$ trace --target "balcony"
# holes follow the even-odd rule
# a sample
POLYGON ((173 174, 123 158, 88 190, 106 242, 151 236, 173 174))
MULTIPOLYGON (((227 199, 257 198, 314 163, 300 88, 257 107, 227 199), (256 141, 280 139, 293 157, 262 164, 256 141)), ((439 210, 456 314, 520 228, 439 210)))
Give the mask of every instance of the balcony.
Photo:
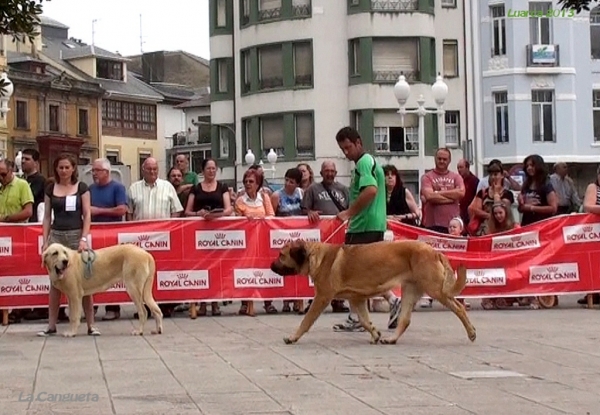
POLYGON ((371 0, 371 10, 378 12, 410 12, 418 10, 418 0, 371 0))
POLYGON ((559 45, 535 45, 531 44, 526 46, 527 60, 527 66, 537 68, 542 67, 556 67, 560 66, 560 62, 559 45))
POLYGON ((282 10, 280 6, 275 8, 271 8, 258 11, 258 17, 259 21, 263 21, 281 18, 281 14, 282 10))
POLYGON ((413 83, 417 82, 419 78, 418 71, 406 71, 396 70, 392 71, 388 70, 379 70, 374 67, 373 74, 373 83, 386 83, 395 84, 398 80, 401 75, 404 75, 408 83, 413 83))

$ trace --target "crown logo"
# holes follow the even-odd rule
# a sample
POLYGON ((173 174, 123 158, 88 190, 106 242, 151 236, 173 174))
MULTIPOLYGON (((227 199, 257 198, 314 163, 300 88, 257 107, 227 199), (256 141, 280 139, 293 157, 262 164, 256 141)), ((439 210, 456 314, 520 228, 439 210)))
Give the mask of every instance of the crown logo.
POLYGON ((548 268, 547 266, 547 271, 552 273, 556 273, 557 272, 559 268, 556 266, 549 266, 548 268))
POLYGON ((585 226, 582 228, 584 232, 591 232, 593 230, 593 226, 585 226))
POLYGON ((185 273, 178 273, 177 276, 178 279, 187 279, 189 276, 189 274, 185 273))
POLYGON ((148 241, 150 240, 150 236, 148 235, 140 235, 139 234, 138 239, 139 242, 148 241))
POLYGON ((216 239, 225 239, 226 235, 225 233, 217 233, 214 235, 216 239))
POLYGON ((521 236, 519 235, 515 235, 517 236, 512 236, 511 239, 512 242, 517 242, 521 240, 521 236))
POLYGON ((255 270, 257 271, 253 271, 253 275, 258 278, 262 277, 263 276, 263 272, 261 271, 255 270))
POLYGON ((474 272, 475 276, 480 277, 484 276, 485 275, 485 271, 483 270, 477 270, 474 272))
POLYGON ((19 284, 24 285, 28 285, 31 281, 30 279, 26 278, 22 278, 18 280, 19 284))
POLYGON ((291 238, 299 238, 301 234, 301 233, 296 231, 294 232, 290 232, 290 234, 289 234, 291 238))

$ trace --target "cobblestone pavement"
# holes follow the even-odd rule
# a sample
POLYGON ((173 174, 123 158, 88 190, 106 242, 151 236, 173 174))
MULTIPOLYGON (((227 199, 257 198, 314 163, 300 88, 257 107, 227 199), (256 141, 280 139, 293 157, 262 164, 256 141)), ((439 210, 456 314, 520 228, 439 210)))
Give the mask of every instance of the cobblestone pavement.
MULTIPOLYGON (((296 328, 301 317, 293 315, 260 315, 255 318, 234 316, 237 305, 227 306, 222 317, 203 317, 193 320, 181 316, 165 320, 165 335, 133 337, 128 334, 136 320, 129 320, 134 311, 127 305, 125 316, 118 321, 98 323, 102 337, 81 336, 71 339, 59 337, 37 338, 34 333, 45 326, 44 322, 0 327, 0 413, 8 415, 22 414, 179 414, 257 414, 334 415, 409 414, 413 415, 514 414, 541 415, 568 414, 589 415, 600 414, 600 311, 579 308, 572 297, 561 300, 561 307, 549 310, 518 309, 502 311, 483 311, 477 307, 469 313, 478 333, 477 342, 470 343, 458 319, 440 307, 415 312, 411 327, 396 346, 370 345, 367 333, 334 333, 330 327, 346 317, 341 314, 324 314, 311 331, 294 346, 284 346, 282 338, 296 328), (74 401, 51 402, 57 395, 73 395, 74 401)), ((377 326, 385 328, 387 314, 375 313, 371 317, 377 326)), ((61 323, 59 332, 67 328, 61 323)))

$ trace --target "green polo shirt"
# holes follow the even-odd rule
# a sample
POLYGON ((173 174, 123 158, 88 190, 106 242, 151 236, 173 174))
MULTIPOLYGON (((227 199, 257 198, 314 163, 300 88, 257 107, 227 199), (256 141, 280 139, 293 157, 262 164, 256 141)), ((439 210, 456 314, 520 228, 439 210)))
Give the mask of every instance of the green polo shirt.
POLYGON ((371 155, 364 153, 356 163, 355 168, 352 174, 350 189, 350 204, 354 203, 359 196, 364 187, 374 186, 378 189, 376 196, 367 207, 350 219, 347 233, 378 232, 385 232, 387 229, 385 176, 382 168, 371 155))
MULTIPOLYGON (((27 181, 15 176, 11 182, 8 185, 0 187, 0 217, 12 215, 16 214, 22 211, 25 206, 30 203, 33 204, 34 200, 33 194, 27 181)), ((28 219, 27 219, 22 222, 28 222, 28 219)))
POLYGON ((184 175, 183 180, 183 184, 193 184, 195 187, 198 183, 198 176, 195 172, 191 171, 189 171, 184 175))

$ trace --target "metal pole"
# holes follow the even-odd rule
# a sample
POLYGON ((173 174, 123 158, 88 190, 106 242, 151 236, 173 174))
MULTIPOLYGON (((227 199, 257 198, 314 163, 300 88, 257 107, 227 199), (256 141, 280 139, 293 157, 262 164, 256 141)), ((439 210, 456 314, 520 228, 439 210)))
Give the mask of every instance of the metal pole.
POLYGON ((437 112, 438 120, 438 148, 442 148, 446 147, 445 126, 445 112, 442 107, 439 107, 437 112))
MULTIPOLYGON (((425 155, 425 116, 426 114, 423 107, 423 101, 419 101, 418 116, 418 152, 419 166, 418 170, 419 178, 419 194, 421 190, 420 185, 421 179, 425 173, 425 162, 426 164, 425 155)), ((419 195, 415 195, 416 199, 419 195)))

